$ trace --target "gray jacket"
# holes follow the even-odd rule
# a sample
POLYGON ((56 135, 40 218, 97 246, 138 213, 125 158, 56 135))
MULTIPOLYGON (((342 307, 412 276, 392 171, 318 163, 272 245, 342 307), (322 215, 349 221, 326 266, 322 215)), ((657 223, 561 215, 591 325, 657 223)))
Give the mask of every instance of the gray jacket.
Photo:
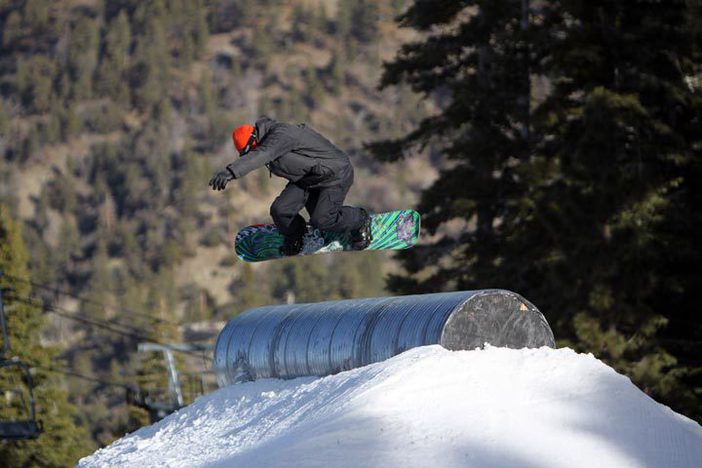
POLYGON ((284 178, 300 186, 308 188, 333 186, 349 180, 354 174, 348 155, 314 130, 304 124, 287 124, 264 117, 255 122, 258 146, 226 167, 235 178, 239 178, 256 169, 267 165, 271 173, 284 178))

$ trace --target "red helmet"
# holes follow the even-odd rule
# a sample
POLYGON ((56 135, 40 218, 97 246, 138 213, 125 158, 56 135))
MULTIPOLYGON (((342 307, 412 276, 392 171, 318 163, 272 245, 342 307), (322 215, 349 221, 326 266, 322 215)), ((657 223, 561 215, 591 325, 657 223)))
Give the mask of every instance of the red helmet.
POLYGON ((232 138, 234 145, 241 156, 245 155, 247 152, 256 147, 256 131, 254 125, 246 124, 235 129, 232 133, 232 138))

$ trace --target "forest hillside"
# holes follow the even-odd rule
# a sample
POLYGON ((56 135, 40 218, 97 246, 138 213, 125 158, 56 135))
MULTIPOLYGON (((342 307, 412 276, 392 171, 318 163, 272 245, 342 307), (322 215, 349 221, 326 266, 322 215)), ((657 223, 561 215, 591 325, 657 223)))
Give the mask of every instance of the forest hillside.
MULTIPOLYGON (((90 430, 93 449, 148 421, 144 409, 125 405, 125 389, 140 383, 139 391, 159 400, 168 398, 165 370, 161 353, 136 353, 139 342, 211 344, 224 321, 253 306, 270 303, 370 296, 385 293, 383 275, 398 268, 389 253, 330 256, 263 264, 246 264, 235 259, 233 236, 244 225, 270 221, 268 208, 286 182, 261 170, 229 186, 226 192, 212 192, 206 183, 212 174, 237 156, 230 135, 233 128, 263 116, 311 125, 349 153, 356 168, 356 181, 347 201, 378 211, 414 206, 420 190, 432 182, 437 170, 422 154, 396 166, 378 163, 363 147, 377 137, 400 137, 433 111, 433 101, 423 102, 406 87, 379 91, 382 61, 391 59, 403 42, 417 35, 394 24, 405 2, 267 1, 58 1, 1 1, 2 47, 0 58, 0 200, 21 226, 34 288, 21 299, 43 309, 42 344, 59 347, 61 359, 54 367, 78 375, 54 374, 54 382, 65 388, 76 407, 78 425, 90 430)), ((212 387, 208 361, 196 353, 178 355, 187 401, 212 387)))

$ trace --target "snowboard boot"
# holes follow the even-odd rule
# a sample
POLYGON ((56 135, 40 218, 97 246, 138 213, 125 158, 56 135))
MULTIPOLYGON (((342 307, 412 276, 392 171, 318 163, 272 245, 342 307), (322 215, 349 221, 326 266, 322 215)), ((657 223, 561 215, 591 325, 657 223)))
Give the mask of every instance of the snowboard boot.
POLYGON ((279 250, 282 255, 287 256, 295 256, 299 254, 302 250, 303 244, 303 236, 284 236, 284 241, 282 245, 279 250))
POLYGON ((371 226, 372 220, 367 210, 361 208, 363 221, 361 226, 359 229, 352 232, 351 241, 352 248, 355 250, 364 250, 370 245, 373 239, 372 235, 371 226))

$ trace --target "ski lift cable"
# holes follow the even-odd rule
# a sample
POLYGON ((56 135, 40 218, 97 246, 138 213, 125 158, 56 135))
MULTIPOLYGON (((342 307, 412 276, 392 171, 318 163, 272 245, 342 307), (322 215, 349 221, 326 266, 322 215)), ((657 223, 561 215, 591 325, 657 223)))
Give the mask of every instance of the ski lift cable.
MULTIPOLYGON (((78 313, 72 312, 55 305, 49 305, 45 303, 44 299, 31 296, 25 299, 13 296, 8 297, 34 306, 41 307, 46 311, 69 319, 98 327, 128 337, 141 341, 149 341, 168 346, 168 344, 158 341, 146 334, 142 329, 112 320, 102 320, 84 316, 78 313)), ((177 349, 174 350, 194 355, 195 356, 212 360, 207 356, 201 355, 193 351, 188 351, 177 349)))
POLYGON ((201 353, 176 348, 151 336, 146 335, 141 331, 127 331, 114 328, 114 325, 109 322, 93 319, 77 315, 59 307, 47 304, 42 306, 47 311, 62 317, 98 327, 113 333, 117 334, 143 342, 151 342, 156 343, 172 350, 208 360, 212 361, 212 358, 201 353))
POLYGON ((158 317, 153 317, 152 315, 128 309, 128 308, 114 306, 103 302, 81 296, 81 295, 59 288, 42 283, 35 282, 35 281, 19 277, 13 275, 5 274, 4 276, 32 285, 34 287, 57 294, 74 298, 81 302, 98 305, 106 309, 110 308, 119 310, 122 314, 145 318, 154 321, 178 326, 181 324, 158 317))
POLYGON ((111 386, 124 388, 130 390, 131 390, 135 387, 126 384, 103 380, 98 378, 87 376, 68 369, 59 369, 51 367, 42 366, 38 365, 33 365, 32 368, 40 369, 52 373, 56 373, 89 381, 107 386, 111 386))
POLYGON ((41 307, 44 312, 52 313, 62 317, 98 327, 126 337, 133 338, 139 340, 146 340, 150 338, 146 335, 143 335, 144 332, 135 328, 116 323, 86 317, 79 314, 70 312, 57 306, 39 302, 39 299, 32 297, 23 298, 12 296, 7 299, 15 300, 36 307, 41 307))
POLYGON ((140 341, 153 342, 176 351, 207 360, 212 361, 212 357, 193 351, 172 348, 169 344, 153 338, 152 336, 145 335, 143 331, 131 328, 131 331, 116 327, 126 327, 124 325, 87 317, 68 311, 57 306, 44 303, 45 302, 37 303, 38 299, 30 297, 28 298, 12 297, 11 299, 33 306, 42 308, 45 312, 52 313, 67 319, 76 321, 103 329, 109 332, 140 341))

